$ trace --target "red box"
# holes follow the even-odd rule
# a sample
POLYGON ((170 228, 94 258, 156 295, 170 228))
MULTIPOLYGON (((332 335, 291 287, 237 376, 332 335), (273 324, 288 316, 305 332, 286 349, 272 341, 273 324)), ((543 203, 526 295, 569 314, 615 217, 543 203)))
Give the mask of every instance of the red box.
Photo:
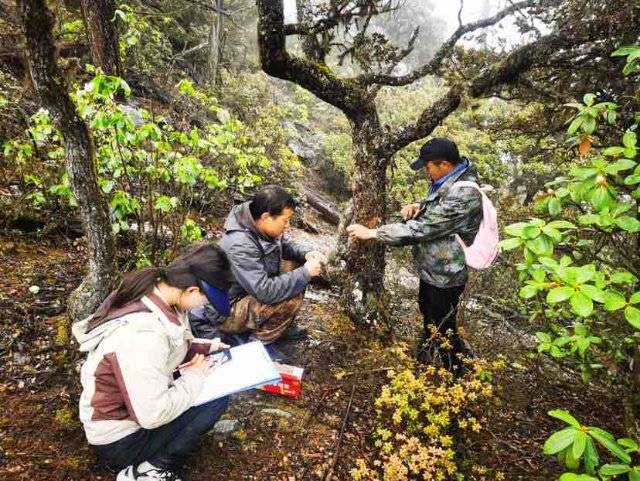
POLYGON ((301 390, 301 385, 304 369, 300 367, 292 366, 284 364, 274 363, 279 372, 282 380, 276 384, 271 384, 258 387, 260 390, 293 398, 298 398, 301 390))

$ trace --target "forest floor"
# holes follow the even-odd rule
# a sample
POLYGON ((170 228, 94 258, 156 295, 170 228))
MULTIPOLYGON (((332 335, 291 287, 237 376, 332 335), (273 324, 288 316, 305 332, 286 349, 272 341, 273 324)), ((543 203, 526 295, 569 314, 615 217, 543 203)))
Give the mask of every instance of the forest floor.
MULTIPOLYGON (((394 349, 410 350, 421 326, 412 289, 416 279, 396 279, 396 339, 388 346, 369 339, 337 310, 337 293, 311 286, 299 322, 310 329, 310 338, 282 348, 292 357, 292 363, 306 368, 301 397, 295 400, 254 390, 235 396, 224 418, 238 420, 237 431, 223 439, 208 434, 187 472, 189 478, 208 480, 324 480, 335 461, 331 480, 347 480, 356 458, 372 459, 371 436, 375 420, 374 403, 388 371, 396 366, 394 349), (337 458, 336 444, 350 397, 354 397, 337 458)), ((70 340, 64 310, 65 298, 81 278, 85 257, 79 243, 60 235, 43 238, 15 231, 0 237, 0 336, 0 480, 108 480, 116 477, 96 464, 77 419, 78 371, 81 359, 70 340)), ((535 343, 527 323, 507 309, 501 309, 494 296, 487 294, 467 298, 460 316, 476 355, 492 359, 502 355, 508 367, 497 377, 497 401, 486 409, 481 432, 459 452, 460 457, 504 473, 506 480, 552 480, 558 473, 557 461, 541 454, 541 443, 560 425, 545 414, 550 409, 566 405, 582 421, 621 433, 621 420, 606 410, 615 403, 613 392, 598 385, 584 386, 577 375, 543 358, 529 355, 535 343)), ((296 229, 294 236, 326 250, 332 241, 329 233, 312 236, 296 229)), ((411 275, 403 269, 388 269, 406 278, 411 275)))

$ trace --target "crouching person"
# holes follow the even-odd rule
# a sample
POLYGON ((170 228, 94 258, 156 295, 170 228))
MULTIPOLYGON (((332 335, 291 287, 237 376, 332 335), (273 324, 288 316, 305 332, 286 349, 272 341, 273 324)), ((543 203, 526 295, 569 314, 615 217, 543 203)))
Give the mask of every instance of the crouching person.
POLYGON ((217 245, 200 245, 164 268, 147 267, 125 275, 120 285, 89 318, 74 324, 73 331, 80 345, 80 350, 89 354, 81 369, 82 393, 80 399, 80 416, 87 438, 100 460, 115 470, 120 470, 116 481, 153 480, 180 481, 178 474, 188 454, 196 448, 200 436, 209 431, 228 406, 227 397, 192 408, 210 368, 209 360, 203 354, 227 347, 215 341, 196 349, 186 313, 209 302, 225 312, 228 308, 227 290, 231 279, 227 257, 217 245), (181 369, 181 376, 174 380, 173 371, 191 354, 191 366, 181 369))
MULTIPOLYGON (((281 338, 299 338, 305 335, 305 329, 292 324, 296 315, 302 304, 305 289, 312 277, 320 275, 322 263, 326 260, 324 255, 293 242, 283 236, 295 211, 296 203, 290 194, 279 186, 267 186, 248 201, 233 208, 224 225, 225 232, 220 244, 228 256, 235 280, 230 290, 232 308, 229 317, 223 317, 215 309, 205 308, 192 312, 192 326, 197 337, 215 337, 219 331, 226 334, 246 334, 267 344, 281 338)), ((281 353, 271 346, 272 357, 283 357, 281 353)))

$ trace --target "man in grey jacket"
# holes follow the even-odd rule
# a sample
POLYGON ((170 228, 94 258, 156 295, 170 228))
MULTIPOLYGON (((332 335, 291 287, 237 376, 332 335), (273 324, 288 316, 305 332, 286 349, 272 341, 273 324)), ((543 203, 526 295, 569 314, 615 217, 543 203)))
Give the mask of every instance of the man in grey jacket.
POLYGON ((306 334, 305 329, 291 324, 302 304, 305 289, 312 277, 320 275, 322 263, 326 261, 325 255, 289 240, 284 234, 295 211, 296 204, 291 195, 280 186, 266 186, 249 201, 234 207, 227 218, 224 226, 225 232, 220 244, 229 259, 235 282, 229 290, 232 305, 231 314, 224 319, 215 309, 206 308, 191 313, 191 326, 198 337, 214 337, 219 332, 227 334, 247 334, 268 344, 282 337, 299 338, 306 334))
POLYGON ((384 225, 372 230, 356 223, 346 228, 351 238, 364 240, 376 239, 390 246, 413 245, 414 260, 420 278, 419 307, 424 319, 424 332, 417 351, 418 359, 424 362, 432 360, 433 352, 438 352, 446 368, 454 368, 460 364, 455 356, 463 351, 463 344, 458 336, 455 322, 459 300, 464 290, 467 279, 467 271, 464 252, 453 235, 458 234, 467 245, 472 244, 482 220, 482 199, 478 191, 472 187, 455 185, 459 181, 477 181, 475 167, 465 158, 460 157, 456 144, 448 138, 433 138, 423 145, 418 159, 410 165, 415 170, 424 169, 431 182, 429 192, 425 200, 403 207, 401 214, 405 222, 384 225), (451 348, 447 350, 438 350, 436 343, 451 348))

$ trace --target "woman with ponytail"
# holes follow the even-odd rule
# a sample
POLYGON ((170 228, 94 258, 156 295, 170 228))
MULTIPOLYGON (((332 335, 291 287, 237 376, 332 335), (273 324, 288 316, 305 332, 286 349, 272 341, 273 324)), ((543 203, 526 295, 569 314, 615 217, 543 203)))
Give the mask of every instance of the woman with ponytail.
POLYGON ((101 460, 113 469, 120 470, 116 481, 181 481, 176 472, 180 471, 188 454, 196 448, 200 436, 210 430, 226 408, 228 401, 226 397, 192 408, 211 365, 205 355, 226 347, 218 341, 194 339, 188 321, 187 312, 208 302, 223 315, 228 315, 230 307, 227 293, 231 280, 228 259, 217 245, 204 244, 195 247, 165 268, 147 267, 124 275, 118 288, 111 293, 93 315, 73 325, 73 332, 87 358, 81 369, 82 394, 80 400, 80 416, 88 440, 101 460), (190 360, 189 366, 180 370, 180 377, 174 380, 173 371, 186 360, 190 360))

